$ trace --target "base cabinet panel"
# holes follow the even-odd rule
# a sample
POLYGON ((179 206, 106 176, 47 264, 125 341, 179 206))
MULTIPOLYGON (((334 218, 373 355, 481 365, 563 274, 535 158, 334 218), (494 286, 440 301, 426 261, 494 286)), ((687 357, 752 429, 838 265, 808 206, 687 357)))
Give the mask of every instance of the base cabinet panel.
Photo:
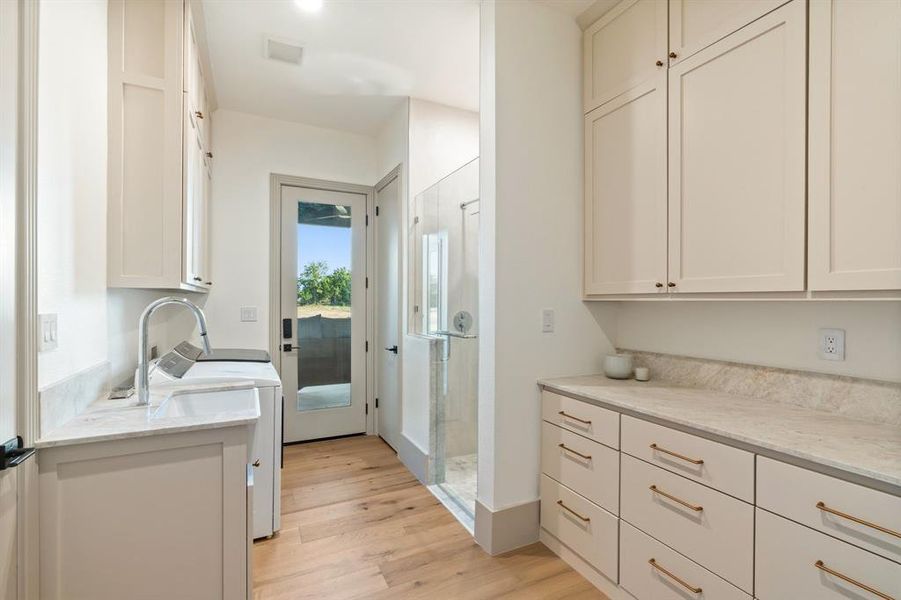
POLYGON ((683 600, 688 597, 722 600, 749 600, 750 596, 724 580, 627 523, 621 522, 621 543, 620 584, 638 600, 683 600))
POLYGON ((618 536, 619 522, 616 517, 543 474, 540 486, 541 501, 540 518, 542 527, 611 580, 617 582, 619 540, 618 536))
POLYGON ((796 600, 801 599, 836 600, 882 598, 901 599, 901 565, 875 555, 763 510, 757 508, 756 541, 756 577, 755 596, 761 600, 796 600))

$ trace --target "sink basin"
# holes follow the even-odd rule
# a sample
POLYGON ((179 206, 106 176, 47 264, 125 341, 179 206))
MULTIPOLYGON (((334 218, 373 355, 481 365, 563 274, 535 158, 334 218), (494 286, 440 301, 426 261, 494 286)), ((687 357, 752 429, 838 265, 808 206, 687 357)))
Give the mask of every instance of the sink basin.
POLYGON ((172 418, 199 417, 215 415, 225 413, 239 413, 243 412, 254 413, 259 413, 258 393, 255 388, 249 387, 241 389, 175 392, 165 399, 151 415, 151 419, 172 418))

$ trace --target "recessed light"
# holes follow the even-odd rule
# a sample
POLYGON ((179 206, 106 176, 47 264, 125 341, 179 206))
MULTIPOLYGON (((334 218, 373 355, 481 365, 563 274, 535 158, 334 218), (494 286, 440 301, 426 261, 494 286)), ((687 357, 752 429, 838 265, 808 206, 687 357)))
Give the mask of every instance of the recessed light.
POLYGON ((305 11, 310 13, 317 12, 321 10, 323 6, 323 0, 294 0, 295 4, 301 9, 305 11))

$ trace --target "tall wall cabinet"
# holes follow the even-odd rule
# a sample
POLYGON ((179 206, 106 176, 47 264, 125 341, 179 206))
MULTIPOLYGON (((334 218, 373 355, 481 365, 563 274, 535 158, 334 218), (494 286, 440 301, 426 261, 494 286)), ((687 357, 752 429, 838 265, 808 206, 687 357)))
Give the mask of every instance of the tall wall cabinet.
POLYGON ((212 173, 211 130, 205 78, 200 55, 193 3, 176 1, 112 0, 108 8, 109 60, 108 285, 119 287, 205 291, 212 285, 208 249, 208 210, 212 173))
POLYGON ((629 294, 653 295, 781 292, 901 290, 901 56, 898 33, 901 22, 901 0, 816 0, 733 0, 729 2, 690 0, 623 0, 584 32, 585 179, 585 238, 584 291, 587 298, 629 294))

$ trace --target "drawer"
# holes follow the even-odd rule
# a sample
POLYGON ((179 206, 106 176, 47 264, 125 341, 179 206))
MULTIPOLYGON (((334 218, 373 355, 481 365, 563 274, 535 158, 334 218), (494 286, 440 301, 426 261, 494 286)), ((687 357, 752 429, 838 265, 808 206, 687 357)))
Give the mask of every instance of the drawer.
POLYGON ((748 593, 752 593, 754 515, 752 506, 722 493, 624 454, 621 457, 621 518, 732 583, 748 593))
POLYGON ((623 521, 620 530, 621 542, 620 585, 639 600, 684 600, 688 597, 699 600, 707 599, 724 600, 750 600, 750 596, 728 582, 623 521))
POLYGON ((757 508, 756 567, 756 597, 762 600, 792 600, 805 599, 830 600, 867 600, 881 598, 901 598, 901 565, 888 560, 763 510, 757 508), (863 586, 867 586, 883 595, 868 591, 863 586), (818 568, 818 564, 834 573, 818 568), (848 582, 842 576, 854 581, 848 582))
POLYGON ((619 449, 619 413, 609 410, 581 401, 550 392, 545 390, 542 394, 542 419, 558 426, 594 440, 615 449, 619 449))
POLYGON ((618 558, 618 518, 545 475, 542 474, 540 488, 541 499, 540 520, 543 528, 613 581, 617 582, 618 558))
POLYGON ((543 473, 614 514, 618 514, 619 506, 619 452, 549 423, 542 422, 542 442, 541 461, 543 473))
POLYGON ((901 498, 771 459, 759 457, 757 464, 758 489, 756 502, 758 506, 901 563, 901 498), (858 523, 856 518, 867 523, 858 523), (887 529, 896 534, 880 530, 887 529))
POLYGON ((754 454, 683 432, 628 416, 622 416, 622 450, 633 456, 751 503, 754 501, 754 454))

